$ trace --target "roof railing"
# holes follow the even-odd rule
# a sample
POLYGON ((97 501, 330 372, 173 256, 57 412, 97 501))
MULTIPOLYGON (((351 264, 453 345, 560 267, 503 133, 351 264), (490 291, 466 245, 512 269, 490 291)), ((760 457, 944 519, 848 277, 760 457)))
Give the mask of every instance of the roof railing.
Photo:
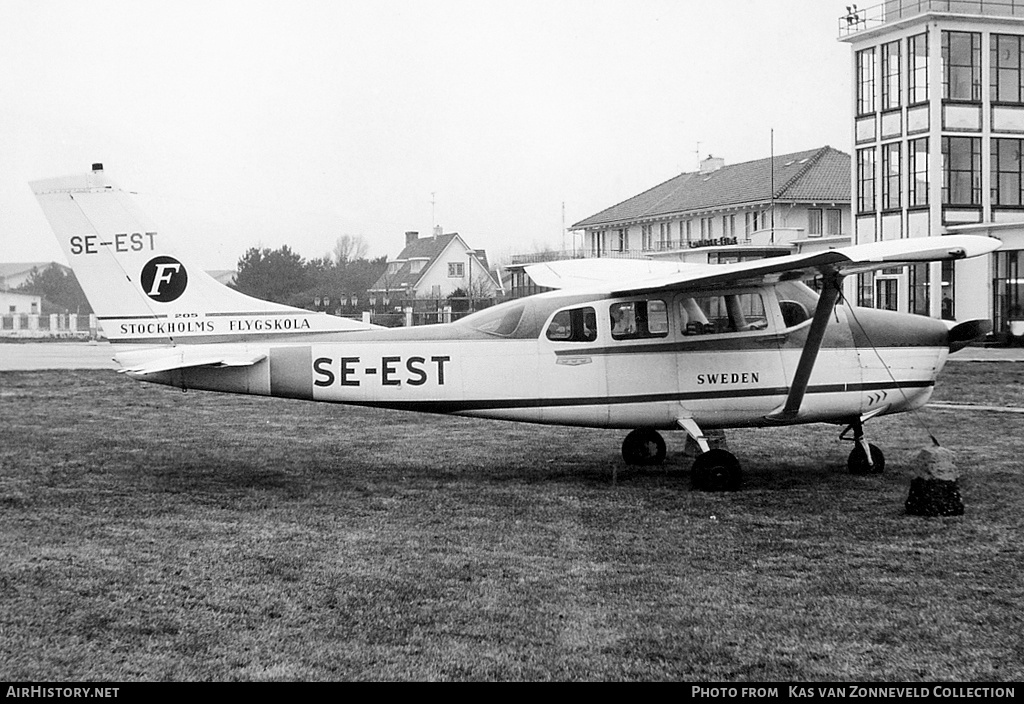
POLYGON ((848 5, 846 14, 839 17, 839 36, 844 37, 902 19, 908 18, 930 12, 937 12, 986 16, 1024 17, 1024 0, 888 0, 885 2, 862 9, 855 4, 848 5))

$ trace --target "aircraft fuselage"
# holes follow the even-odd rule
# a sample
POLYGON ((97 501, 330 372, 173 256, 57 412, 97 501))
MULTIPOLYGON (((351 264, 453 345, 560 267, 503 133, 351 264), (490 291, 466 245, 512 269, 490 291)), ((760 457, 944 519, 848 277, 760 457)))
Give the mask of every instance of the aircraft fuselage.
MULTIPOLYGON (((770 425, 766 417, 784 403, 810 326, 814 294, 800 284, 745 289, 608 298, 552 293, 510 302, 452 324, 390 330, 359 331, 302 337, 282 333, 279 339, 212 343, 228 350, 266 356, 261 362, 241 367, 194 367, 134 376, 142 380, 187 388, 274 396, 337 403, 542 423, 611 428, 678 428, 679 418, 691 418, 708 428, 770 425), (633 328, 615 328, 631 315, 633 328)), ((797 422, 850 422, 862 416, 908 410, 926 404, 948 352, 946 324, 932 319, 840 305, 833 311, 797 422)), ((133 352, 135 359, 158 353, 133 352)))

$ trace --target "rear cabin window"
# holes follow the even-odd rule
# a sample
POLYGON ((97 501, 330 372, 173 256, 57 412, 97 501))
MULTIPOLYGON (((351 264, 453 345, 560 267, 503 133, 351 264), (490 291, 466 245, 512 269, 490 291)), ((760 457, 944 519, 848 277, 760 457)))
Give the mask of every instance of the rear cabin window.
POLYGON ((667 307, 664 301, 654 299, 645 301, 633 301, 611 304, 609 311, 611 323, 612 337, 617 340, 630 339, 659 338, 668 336, 668 320, 667 307))
POLYGON ((744 293, 688 298, 682 299, 680 306, 680 321, 683 334, 687 336, 755 331, 767 329, 767 317, 762 297, 756 293, 744 293))
POLYGON ((546 335, 549 340, 563 342, 593 342, 597 337, 596 314, 595 308, 589 307, 574 309, 560 311, 554 315, 547 329, 546 335))

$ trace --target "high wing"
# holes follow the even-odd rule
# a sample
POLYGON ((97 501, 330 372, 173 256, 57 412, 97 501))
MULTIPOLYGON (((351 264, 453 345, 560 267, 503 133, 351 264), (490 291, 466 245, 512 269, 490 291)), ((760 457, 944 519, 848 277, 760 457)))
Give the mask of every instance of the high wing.
POLYGON ((676 263, 649 260, 597 259, 567 260, 526 266, 527 273, 538 285, 550 288, 582 288, 600 291, 616 296, 622 296, 671 290, 701 289, 723 285, 738 286, 771 284, 783 280, 805 280, 829 274, 847 275, 905 264, 966 258, 991 253, 1002 244, 995 238, 967 235, 946 236, 897 240, 858 245, 815 253, 790 255, 734 264, 711 265, 676 263))
POLYGON ((555 262, 527 267, 526 271, 538 285, 554 288, 582 287, 614 296, 625 296, 672 291, 699 290, 724 286, 734 287, 768 285, 787 280, 802 280, 821 277, 823 285, 808 334, 784 404, 766 416, 766 420, 780 424, 798 422, 801 407, 832 311, 841 293, 844 276, 877 269, 922 262, 963 259, 987 254, 999 248, 1001 241, 993 238, 967 235, 953 235, 931 238, 920 238, 873 243, 809 254, 791 255, 729 265, 687 265, 646 262, 646 266, 633 264, 621 265, 617 279, 612 273, 616 266, 608 264, 594 265, 591 260, 555 262))

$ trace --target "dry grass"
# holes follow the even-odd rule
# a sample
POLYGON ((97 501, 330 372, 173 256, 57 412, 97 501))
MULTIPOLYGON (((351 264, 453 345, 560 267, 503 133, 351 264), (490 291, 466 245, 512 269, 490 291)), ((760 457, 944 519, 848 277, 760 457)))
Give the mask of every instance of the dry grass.
MULTIPOLYGON (((182 392, 137 384, 112 373, 0 373, 0 676, 9 680, 738 680, 1020 680, 1024 675, 1024 562, 1020 416, 926 411, 920 420, 960 457, 966 516, 926 520, 903 515, 911 456, 928 438, 909 415, 873 421, 871 440, 885 449, 890 467, 882 477, 849 477, 844 468, 849 449, 832 426, 730 432, 728 442, 747 470, 745 490, 725 496, 688 490, 688 460, 676 453, 663 470, 625 472, 618 454, 623 433, 546 427, 383 412, 279 400, 182 392)), ((945 372, 936 399, 1024 405, 1024 365, 960 363, 945 372)))

